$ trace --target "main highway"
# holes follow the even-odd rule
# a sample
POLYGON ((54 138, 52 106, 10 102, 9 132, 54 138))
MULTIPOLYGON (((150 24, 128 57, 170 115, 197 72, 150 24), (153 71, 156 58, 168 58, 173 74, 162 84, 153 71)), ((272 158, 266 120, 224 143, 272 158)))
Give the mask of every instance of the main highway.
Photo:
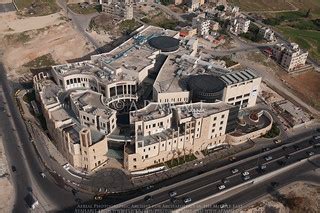
MULTIPOLYGON (((296 140, 292 141, 292 138, 285 142, 281 146, 268 150, 262 150, 254 156, 233 162, 226 166, 202 174, 176 184, 158 189, 145 194, 128 201, 122 203, 105 210, 119 210, 130 209, 154 211, 158 210, 167 211, 169 212, 184 206, 183 202, 184 198, 191 198, 191 203, 196 202, 220 192, 217 186, 225 185, 226 189, 239 185, 245 182, 242 177, 242 172, 246 171, 249 172, 250 176, 249 182, 253 179, 269 173, 276 171, 296 162, 308 158, 312 155, 317 156, 320 152, 320 148, 316 148, 316 143, 320 143, 320 141, 315 141, 312 137, 319 134, 317 131, 311 131, 300 138, 295 138, 296 140), (173 191, 177 193, 174 204, 168 193, 173 191), (266 169, 262 172, 259 168, 260 165, 266 165, 266 169), (232 174, 231 169, 236 168, 239 172, 232 174), (272 160, 266 161, 265 157, 272 156, 272 160), (227 179, 228 183, 223 184, 222 179, 227 179), (146 199, 147 194, 150 198, 146 199)), ((309 165, 308 169, 317 167, 309 165)))
POLYGON ((13 212, 28 212, 29 210, 24 199, 28 193, 33 193, 41 204, 37 208, 38 212, 53 211, 62 210, 71 206, 76 205, 79 200, 86 200, 89 198, 85 195, 80 193, 73 194, 69 189, 65 189, 63 185, 57 185, 55 180, 48 173, 39 159, 34 148, 24 124, 17 106, 14 99, 14 92, 11 87, 10 83, 7 78, 5 70, 2 64, 0 62, 0 132, 8 162, 10 169, 11 176, 15 189, 15 202, 13 212), (47 176, 44 178, 39 174, 43 171, 47 176), (16 172, 11 169, 12 166, 16 168, 16 172))

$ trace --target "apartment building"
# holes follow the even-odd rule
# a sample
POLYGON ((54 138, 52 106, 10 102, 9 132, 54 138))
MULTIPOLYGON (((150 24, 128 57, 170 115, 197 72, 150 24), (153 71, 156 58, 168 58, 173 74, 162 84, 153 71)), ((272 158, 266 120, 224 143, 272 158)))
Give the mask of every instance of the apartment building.
POLYGON ((274 33, 271 29, 266 27, 263 27, 259 29, 259 33, 265 40, 270 41, 274 41, 276 39, 274 33))
POLYGON ((199 36, 204 36, 209 34, 210 26, 210 22, 211 24, 210 20, 204 18, 198 17, 197 17, 193 19, 192 22, 193 28, 194 26, 197 30, 198 37, 199 36))
POLYGON ((308 52, 300 49, 298 44, 294 43, 289 44, 291 45, 280 44, 276 44, 272 49, 272 56, 280 65, 281 66, 289 72, 293 71, 302 67, 305 66, 306 60, 307 62, 308 52))
POLYGON ((230 32, 236 35, 240 35, 239 34, 248 32, 250 24, 250 20, 246 19, 243 17, 237 17, 232 20, 231 19, 230 28, 230 32))
POLYGON ((102 5, 102 11, 115 16, 119 17, 124 20, 129 20, 133 19, 133 8, 132 4, 126 3, 117 2, 109 1, 109 2, 100 4, 102 5))
POLYGON ((186 4, 188 8, 188 12, 193 12, 198 9, 199 9, 200 5, 200 4, 199 0, 187 0, 186 3, 186 4))

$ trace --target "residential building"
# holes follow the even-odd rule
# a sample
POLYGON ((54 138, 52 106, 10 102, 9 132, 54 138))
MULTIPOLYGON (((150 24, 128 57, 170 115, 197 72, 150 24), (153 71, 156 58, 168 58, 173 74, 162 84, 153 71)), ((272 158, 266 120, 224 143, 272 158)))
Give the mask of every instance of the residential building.
POLYGON ((247 19, 242 17, 237 17, 232 20, 231 19, 230 28, 230 32, 236 35, 240 35, 239 34, 248 32, 250 24, 250 20, 247 19))
POLYGON ((274 33, 271 29, 266 27, 263 27, 259 29, 259 33, 265 40, 270 41, 274 41, 276 39, 274 33))
POLYGON ((307 62, 308 52, 300 49, 298 44, 294 43, 289 44, 291 45, 281 44, 277 44, 273 47, 272 52, 272 57, 285 69, 290 72, 305 66, 306 60, 307 62))
POLYGON ((202 36, 207 35, 209 34, 210 26, 210 20, 204 19, 206 18, 197 17, 195 18, 194 18, 192 22, 193 26, 197 28, 197 32, 198 36, 202 36))
POLYGON ((210 30, 214 31, 218 31, 220 28, 220 27, 219 23, 215 21, 211 21, 210 24, 210 30))
POLYGON ((108 2, 106 3, 102 3, 102 11, 115 16, 119 17, 124 20, 129 20, 133 19, 133 9, 132 4, 118 3, 112 2, 108 2))
POLYGON ((199 0, 187 0, 186 4, 188 8, 188 12, 193 12, 198 9, 199 9, 200 5, 199 0))

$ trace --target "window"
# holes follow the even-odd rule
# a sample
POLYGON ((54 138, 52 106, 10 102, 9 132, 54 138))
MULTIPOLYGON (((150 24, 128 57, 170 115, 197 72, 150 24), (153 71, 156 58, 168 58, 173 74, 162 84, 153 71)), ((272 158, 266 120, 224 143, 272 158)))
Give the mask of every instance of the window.
POLYGON ((221 114, 221 118, 224 118, 225 117, 224 113, 222 116, 221 114))
POLYGON ((235 98, 238 99, 242 98, 242 95, 238 96, 235 98))
POLYGON ((96 156, 94 156, 94 161, 96 158, 96 156))
POLYGON ((222 127, 219 127, 219 130, 222 130, 222 127))
POLYGON ((135 165, 132 167, 135 169, 138 167, 135 165))
POLYGON ((215 123, 211 126, 214 127, 216 126, 216 123, 215 123))
POLYGON ((156 127, 156 124, 153 124, 153 127, 156 127))
POLYGON ((223 123, 223 121, 221 121, 220 124, 221 126, 223 123))
POLYGON ((136 158, 133 158, 133 161, 136 162, 136 158))
POLYGON ((228 101, 232 101, 236 98, 232 97, 234 98, 229 98, 228 101))
POLYGON ((214 121, 216 121, 217 117, 214 117, 214 121))
POLYGON ((148 155, 146 155, 145 157, 147 160, 148 156, 148 155))

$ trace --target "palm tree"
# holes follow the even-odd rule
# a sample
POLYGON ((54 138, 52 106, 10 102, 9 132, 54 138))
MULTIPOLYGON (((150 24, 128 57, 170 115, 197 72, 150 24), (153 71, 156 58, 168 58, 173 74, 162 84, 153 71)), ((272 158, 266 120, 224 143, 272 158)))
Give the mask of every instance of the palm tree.
POLYGON ((183 152, 184 156, 183 154, 184 158, 184 162, 186 162, 186 150, 187 149, 183 148, 183 152))
POLYGON ((180 164, 180 159, 181 151, 179 150, 177 151, 178 157, 178 164, 180 164))
POLYGON ((189 158, 190 160, 193 153, 193 150, 191 148, 189 151, 189 158))
POLYGON ((173 150, 172 153, 171 165, 173 165, 174 155, 175 157, 175 152, 173 150))

